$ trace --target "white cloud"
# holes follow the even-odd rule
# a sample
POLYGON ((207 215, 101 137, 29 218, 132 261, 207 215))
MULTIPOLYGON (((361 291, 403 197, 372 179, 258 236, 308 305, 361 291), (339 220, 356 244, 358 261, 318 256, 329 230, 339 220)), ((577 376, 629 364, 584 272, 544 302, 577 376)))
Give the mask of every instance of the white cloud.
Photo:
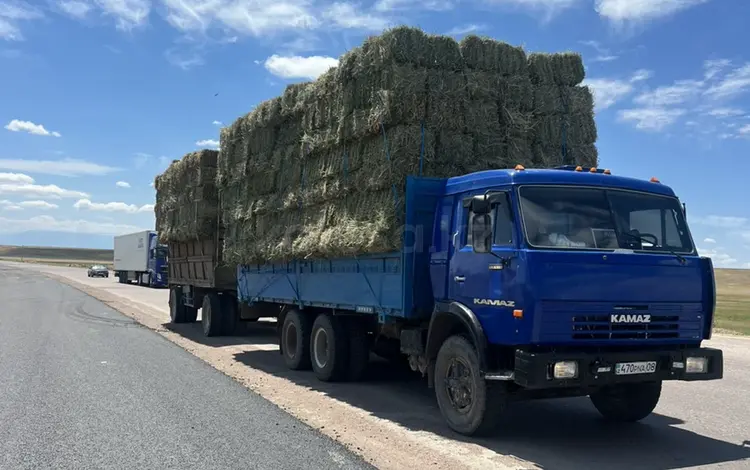
POLYGON ((0 203, 0 210, 5 211, 22 211, 23 209, 24 208, 19 205, 6 200, 1 200, 0 203))
POLYGON ((716 240, 712 238, 705 238, 704 241, 704 243, 715 244, 716 242, 716 240))
POLYGON ((176 48, 172 48, 165 51, 164 55, 169 63, 184 70, 190 70, 191 68, 203 65, 205 62, 202 56, 196 50, 179 50, 176 48))
POLYGON ((681 116, 685 114, 685 109, 671 109, 655 107, 653 108, 641 108, 621 110, 618 114, 620 120, 624 122, 630 122, 635 123, 635 127, 641 130, 656 131, 660 131, 672 124, 681 116))
POLYGON ((117 181, 116 184, 117 187, 124 188, 129 188, 131 187, 130 183, 123 181, 117 181))
POLYGON ((723 71, 723 70, 731 65, 731 61, 728 59, 713 59, 709 60, 705 60, 703 65, 704 71, 704 77, 707 81, 711 79, 723 71))
POLYGON ((212 123, 213 125, 218 126, 223 126, 223 123, 221 121, 215 120, 212 123))
POLYGON ((92 8, 92 5, 86 2, 78 0, 62 0, 58 2, 58 6, 63 12, 72 17, 80 19, 85 18, 92 8))
POLYGON ((204 139, 206 140, 200 140, 196 142, 196 146, 201 147, 218 149, 220 145, 220 142, 216 140, 208 139, 204 139))
POLYGON ((81 210, 81 209, 94 211, 109 212, 139 213, 148 212, 153 212, 155 206, 151 204, 146 204, 141 206, 119 202, 97 203, 93 202, 88 199, 80 199, 72 206, 75 208, 81 210))
POLYGON ((162 0, 166 13, 166 20, 175 28, 185 32, 202 32, 213 26, 236 33, 257 36, 275 32, 304 29, 313 29, 319 26, 319 21, 315 16, 309 0, 280 0, 276 1, 256 0, 162 0))
POLYGON ((282 57, 277 55, 273 55, 265 61, 264 65, 267 70, 274 75, 284 78, 300 78, 315 79, 331 68, 338 65, 338 59, 330 57, 318 56, 303 57, 299 56, 294 56, 282 57))
POLYGON ((12 41, 23 41, 24 37, 18 24, 21 21, 26 21, 44 17, 40 10, 26 2, 14 1, 2 1, 0 4, 0 39, 12 41))
POLYGON ((595 100, 596 112, 601 111, 610 107, 633 91, 633 87, 629 82, 617 79, 587 79, 582 83, 591 89, 595 100))
POLYGON ((360 8, 350 3, 340 2, 332 4, 327 10, 323 12, 323 17, 329 21, 334 25, 346 29, 358 29, 378 32, 387 28, 389 24, 389 20, 381 16, 374 14, 362 12, 360 8))
POLYGON ((51 132, 44 128, 44 126, 40 124, 36 124, 30 121, 24 121, 13 119, 4 128, 13 132, 25 132, 36 135, 47 136, 61 137, 61 133, 54 131, 51 132))
POLYGON ((750 135, 750 124, 748 124, 743 126, 738 130, 739 134, 744 135, 750 135))
POLYGON ((108 235, 116 235, 143 230, 143 228, 131 225, 101 222, 97 221, 57 219, 51 216, 45 215, 24 219, 11 219, 0 216, 0 233, 22 233, 32 231, 78 233, 108 235))
POLYGON ((694 223, 711 226, 719 228, 730 228, 728 229, 741 228, 750 222, 748 218, 744 217, 728 216, 710 215, 703 217, 694 217, 690 218, 690 223, 694 223))
POLYGON ((89 196, 86 192, 64 189, 52 184, 48 185, 29 184, 29 183, 18 184, 0 183, 0 194, 10 194, 28 197, 35 197, 45 199, 76 198, 84 198, 89 196))
POLYGON ((34 183, 34 179, 28 175, 17 173, 4 173, 0 172, 0 183, 34 183))
POLYGON ((743 110, 735 108, 728 108, 716 108, 709 110, 706 114, 714 117, 721 118, 740 116, 744 114, 743 110))
POLYGON ((114 172, 119 171, 119 168, 99 164, 82 160, 66 158, 62 160, 33 160, 11 159, 0 159, 0 169, 61 176, 79 176, 83 175, 92 176, 96 176, 105 175, 114 172))
POLYGON ((710 257, 716 267, 722 267, 726 268, 733 267, 737 267, 739 261, 735 258, 724 251, 722 247, 718 247, 714 249, 698 248, 698 252, 700 256, 710 257))
POLYGON ((446 33, 446 35, 453 36, 463 36, 469 34, 478 32, 486 29, 486 25, 474 24, 466 24, 459 26, 455 27, 446 33))
POLYGON ((620 57, 616 55, 601 55, 595 57, 591 59, 589 59, 589 62, 608 62, 616 60, 620 57))
POLYGON ((150 13, 151 0, 94 0, 94 2, 105 15, 113 17, 115 21, 117 29, 128 31, 134 28, 145 24, 150 13))
POLYGON ((648 107, 659 107, 671 105, 681 104, 695 97, 700 93, 703 82, 692 80, 678 80, 673 85, 658 87, 652 91, 646 92, 636 97, 633 101, 637 104, 648 107))
POLYGON ((46 201, 40 200, 30 200, 26 201, 23 201, 18 204, 19 206, 27 208, 32 208, 45 210, 52 209, 56 209, 60 207, 56 204, 50 203, 46 201))
POLYGON ((672 15, 691 7, 707 2, 709 0, 596 0, 595 9, 599 15, 615 23, 632 22, 644 22, 672 15))
POLYGON ((567 9, 582 3, 582 0, 489 0, 489 3, 502 6, 506 5, 526 9, 535 12, 542 12, 544 15, 543 20, 548 21, 557 14, 567 9))
POLYGON ((645 69, 638 69, 633 75, 630 80, 631 83, 634 83, 647 80, 653 75, 653 72, 649 70, 645 69))
POLYGON ((750 62, 731 71, 720 81, 706 90, 705 94, 712 98, 721 99, 731 98, 750 91, 750 62))
POLYGON ((433 11, 446 11, 452 9, 454 6, 454 2, 450 0, 425 0, 420 2, 416 2, 412 0, 380 0, 375 3, 374 7, 375 11, 386 12, 404 9, 419 9, 433 11))

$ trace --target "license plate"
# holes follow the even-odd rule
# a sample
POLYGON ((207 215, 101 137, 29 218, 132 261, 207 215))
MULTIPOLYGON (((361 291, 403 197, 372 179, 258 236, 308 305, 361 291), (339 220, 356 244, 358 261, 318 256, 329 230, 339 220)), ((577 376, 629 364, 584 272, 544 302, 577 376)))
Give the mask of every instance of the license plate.
POLYGON ((635 362, 617 363, 615 367, 615 375, 624 375, 647 374, 654 373, 656 370, 657 361, 647 361, 645 362, 635 362))

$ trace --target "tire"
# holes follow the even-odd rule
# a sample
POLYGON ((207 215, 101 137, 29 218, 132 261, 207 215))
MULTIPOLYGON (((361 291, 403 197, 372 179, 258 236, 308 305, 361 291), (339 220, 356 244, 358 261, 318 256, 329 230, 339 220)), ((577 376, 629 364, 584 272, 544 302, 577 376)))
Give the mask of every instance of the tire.
POLYGON ((170 290, 169 302, 171 323, 176 324, 187 323, 186 314, 186 308, 180 287, 172 287, 170 290))
POLYGON ((238 328, 238 310, 237 299, 231 294, 222 294, 220 298, 222 312, 223 326, 223 334, 231 336, 231 335, 235 334, 238 328))
POLYGON ((589 396, 594 406, 606 420, 617 422, 634 422, 642 420, 652 413, 658 403, 662 387, 662 381, 652 382, 634 383, 614 385, 605 387, 589 396))
POLYGON ((451 429, 461 434, 469 436, 490 434, 496 429, 499 418, 507 406, 508 397, 506 384, 490 384, 481 377, 478 356, 472 343, 462 336, 455 335, 448 338, 442 345, 438 353, 434 373, 434 379, 436 398, 442 415, 451 429), (458 371, 462 371, 460 382, 450 383, 448 379, 458 371), (455 389, 469 387, 467 395, 455 396, 460 390, 455 389))
POLYGON ((370 349, 367 332, 363 319, 356 317, 351 317, 347 319, 349 350, 349 361, 347 377, 348 381, 360 381, 364 376, 369 363, 370 349))
POLYGON ((344 380, 349 372, 349 341, 346 335, 347 329, 343 319, 327 314, 319 314, 313 324, 310 339, 310 352, 312 369, 319 380, 326 382, 332 382, 344 380))
POLYGON ((220 297, 215 293, 210 293, 204 296, 202 306, 202 324, 204 335, 208 337, 222 336, 224 327, 220 297))
POLYGON ((285 315, 281 330, 280 341, 281 350, 286 366, 292 370, 308 370, 311 368, 310 343, 312 328, 312 324, 310 317, 296 310, 291 310, 285 315))

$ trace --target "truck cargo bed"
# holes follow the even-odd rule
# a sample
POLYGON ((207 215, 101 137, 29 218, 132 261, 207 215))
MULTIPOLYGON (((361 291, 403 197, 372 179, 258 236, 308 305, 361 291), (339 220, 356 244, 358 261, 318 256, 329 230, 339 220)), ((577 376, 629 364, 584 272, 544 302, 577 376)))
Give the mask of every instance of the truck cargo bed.
POLYGON ((301 306, 315 306, 377 314, 382 317, 391 316, 414 319, 429 316, 433 306, 433 297, 429 271, 431 241, 436 205, 445 185, 445 179, 409 177, 407 181, 404 239, 404 247, 401 251, 384 254, 325 260, 294 260, 283 263, 240 265, 237 270, 238 298, 245 303, 262 302, 284 303, 301 306))
POLYGON ((236 290, 236 272, 234 268, 220 265, 221 255, 220 251, 221 241, 209 240, 196 240, 188 242, 169 242, 169 283, 173 285, 187 285, 199 287, 226 290, 236 290))

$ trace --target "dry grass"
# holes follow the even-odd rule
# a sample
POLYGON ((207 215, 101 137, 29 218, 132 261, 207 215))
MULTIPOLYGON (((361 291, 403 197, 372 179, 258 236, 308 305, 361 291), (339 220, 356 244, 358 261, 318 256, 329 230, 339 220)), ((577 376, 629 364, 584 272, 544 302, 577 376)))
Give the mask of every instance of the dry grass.
POLYGON ((716 328, 746 335, 750 335, 750 270, 717 269, 715 274, 717 286, 717 313, 715 325, 716 328))

